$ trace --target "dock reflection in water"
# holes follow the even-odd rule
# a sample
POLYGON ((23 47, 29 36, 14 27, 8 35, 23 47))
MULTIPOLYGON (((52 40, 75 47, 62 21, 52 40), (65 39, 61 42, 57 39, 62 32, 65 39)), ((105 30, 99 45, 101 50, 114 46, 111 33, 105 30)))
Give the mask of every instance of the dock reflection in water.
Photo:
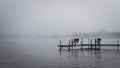
POLYGON ((103 49, 99 51, 89 50, 85 50, 75 49, 71 51, 65 50, 67 49, 61 49, 63 50, 59 51, 60 55, 60 68, 64 68, 67 63, 67 67, 72 68, 116 68, 120 67, 120 55, 119 51, 111 49, 103 49))

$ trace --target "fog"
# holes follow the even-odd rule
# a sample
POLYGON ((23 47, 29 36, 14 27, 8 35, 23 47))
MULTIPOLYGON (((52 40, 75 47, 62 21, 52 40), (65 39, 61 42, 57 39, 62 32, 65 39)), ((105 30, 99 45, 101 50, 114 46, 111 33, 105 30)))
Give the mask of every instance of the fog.
POLYGON ((75 32, 94 32, 100 30, 106 30, 111 32, 114 31, 119 31, 120 27, 120 6, 119 8, 120 0, 0 0, 0 34, 40 34, 44 35, 59 34, 67 34, 75 32))

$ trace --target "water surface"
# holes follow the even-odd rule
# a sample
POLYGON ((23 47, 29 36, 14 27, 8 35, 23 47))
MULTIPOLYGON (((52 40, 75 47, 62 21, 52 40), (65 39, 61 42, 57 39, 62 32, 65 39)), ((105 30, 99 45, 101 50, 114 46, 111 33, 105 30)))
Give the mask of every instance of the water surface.
MULTIPOLYGON (((59 44, 59 40, 61 39, 1 39, 0 42, 0 68, 119 68, 120 66, 120 55, 119 51, 116 50, 116 47, 102 47, 102 50, 100 51, 82 50, 82 51, 78 48, 74 48, 75 50, 69 52, 65 47, 62 51, 59 51, 59 48, 56 46, 59 44)), ((103 40, 102 43, 116 43, 116 40, 103 40)), ((67 42, 66 39, 62 41, 62 44, 68 44, 68 40, 67 42)), ((87 40, 84 42, 87 43, 87 40)))

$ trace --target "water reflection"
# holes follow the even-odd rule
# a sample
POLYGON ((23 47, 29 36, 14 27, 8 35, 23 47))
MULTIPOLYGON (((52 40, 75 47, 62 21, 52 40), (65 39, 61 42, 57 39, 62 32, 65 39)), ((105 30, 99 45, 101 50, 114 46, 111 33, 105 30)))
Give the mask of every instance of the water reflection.
MULTIPOLYGON (((65 49, 64 49, 60 51, 59 50, 60 56, 60 61, 61 65, 60 63, 61 67, 59 68, 62 68, 62 65, 64 68, 64 63, 68 65, 68 67, 73 68, 105 68, 109 67, 109 63, 111 65, 113 63, 120 63, 118 59, 120 58, 119 56, 119 52, 115 50, 106 50, 104 49, 99 51, 89 50, 84 50, 76 49, 69 51, 65 49), (105 61, 108 61, 109 62, 107 66, 105 61), (113 58, 115 60, 117 61, 114 61, 110 59, 113 58), (114 54, 116 56, 111 56, 114 54), (67 60, 68 62, 69 63, 66 62, 67 60), (108 54, 109 52, 109 56, 108 54)), ((117 66, 119 66, 118 64, 117 66)))

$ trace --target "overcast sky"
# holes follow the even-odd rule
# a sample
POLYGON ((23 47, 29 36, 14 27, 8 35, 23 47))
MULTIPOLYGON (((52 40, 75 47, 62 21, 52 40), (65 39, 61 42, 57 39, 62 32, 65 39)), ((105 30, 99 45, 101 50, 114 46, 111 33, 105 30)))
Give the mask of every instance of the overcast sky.
POLYGON ((92 32, 100 30, 115 31, 120 31, 120 0, 0 0, 0 34, 47 34, 45 35, 54 34, 66 34, 76 32, 92 32))

